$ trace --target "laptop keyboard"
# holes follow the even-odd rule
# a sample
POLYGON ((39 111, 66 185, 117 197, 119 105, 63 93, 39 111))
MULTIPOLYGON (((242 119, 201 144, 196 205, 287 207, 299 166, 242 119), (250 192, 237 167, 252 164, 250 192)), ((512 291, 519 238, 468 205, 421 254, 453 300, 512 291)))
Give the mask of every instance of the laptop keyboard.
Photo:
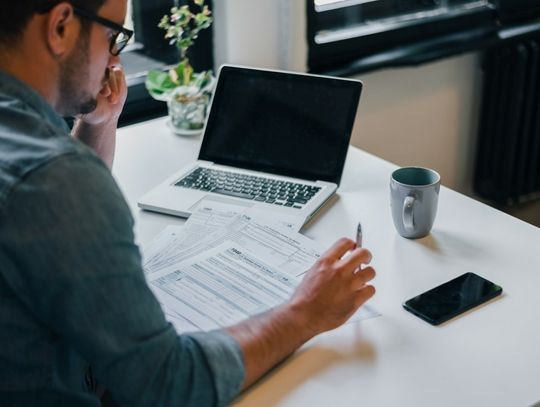
POLYGON ((250 175, 242 174, 220 170, 199 167, 174 184, 177 186, 205 191, 272 204, 300 209, 322 188, 320 187, 285 181, 271 179, 250 175))

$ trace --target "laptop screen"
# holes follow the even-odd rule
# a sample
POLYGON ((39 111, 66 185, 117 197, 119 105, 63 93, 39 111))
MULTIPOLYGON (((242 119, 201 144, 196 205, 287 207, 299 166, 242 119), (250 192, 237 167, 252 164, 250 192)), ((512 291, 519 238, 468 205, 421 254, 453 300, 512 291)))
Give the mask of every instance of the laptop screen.
POLYGON ((339 184, 341 177, 362 87, 361 81, 227 66, 223 66, 220 73, 201 148, 199 158, 219 164, 310 180, 322 180, 339 184))

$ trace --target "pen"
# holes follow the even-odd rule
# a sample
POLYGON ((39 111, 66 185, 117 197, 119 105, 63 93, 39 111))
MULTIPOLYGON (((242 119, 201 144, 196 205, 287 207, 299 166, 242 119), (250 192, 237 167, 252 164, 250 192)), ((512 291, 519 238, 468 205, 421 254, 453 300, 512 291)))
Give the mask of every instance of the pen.
POLYGON ((360 221, 357 226, 356 239, 356 240, 357 247, 362 247, 362 237, 363 239, 362 231, 362 227, 360 221))

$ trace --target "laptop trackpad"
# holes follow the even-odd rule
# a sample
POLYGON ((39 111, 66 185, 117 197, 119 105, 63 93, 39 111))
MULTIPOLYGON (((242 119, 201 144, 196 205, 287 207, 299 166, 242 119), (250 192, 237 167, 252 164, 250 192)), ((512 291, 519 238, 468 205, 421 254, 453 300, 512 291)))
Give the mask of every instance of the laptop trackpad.
POLYGON ((193 213, 196 209, 198 207, 206 202, 211 202, 215 203, 216 202, 228 205, 233 205, 237 206, 241 208, 249 208, 254 206, 254 203, 252 201, 236 199, 233 199, 216 195, 207 195, 202 198, 189 208, 189 211, 193 213))

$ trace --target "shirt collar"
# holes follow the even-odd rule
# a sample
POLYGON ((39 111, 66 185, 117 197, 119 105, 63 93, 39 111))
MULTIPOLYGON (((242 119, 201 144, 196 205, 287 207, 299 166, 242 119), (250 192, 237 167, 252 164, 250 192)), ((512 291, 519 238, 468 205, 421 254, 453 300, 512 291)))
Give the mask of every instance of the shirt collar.
POLYGON ((57 114, 51 106, 33 89, 28 85, 11 75, 0 70, 0 94, 3 94, 11 96, 21 101, 35 112, 53 125, 69 132, 69 128, 63 118, 57 114))

